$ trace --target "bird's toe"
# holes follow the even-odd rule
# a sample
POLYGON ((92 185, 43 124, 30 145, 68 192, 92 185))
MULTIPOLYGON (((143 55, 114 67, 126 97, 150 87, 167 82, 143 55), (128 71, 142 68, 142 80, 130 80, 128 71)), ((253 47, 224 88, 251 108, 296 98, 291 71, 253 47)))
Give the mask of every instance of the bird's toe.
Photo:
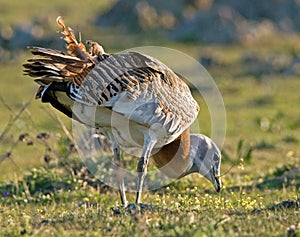
POLYGON ((128 206, 124 209, 128 212, 139 211, 144 211, 157 209, 158 207, 154 205, 145 204, 141 203, 138 204, 134 203, 130 203, 132 204, 128 204, 128 206))

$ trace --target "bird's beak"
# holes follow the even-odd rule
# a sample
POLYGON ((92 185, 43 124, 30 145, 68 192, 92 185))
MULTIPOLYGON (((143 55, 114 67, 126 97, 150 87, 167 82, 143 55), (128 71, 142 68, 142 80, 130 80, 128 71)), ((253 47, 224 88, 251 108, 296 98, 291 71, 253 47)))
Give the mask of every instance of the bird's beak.
POLYGON ((215 168, 212 168, 211 172, 212 171, 210 175, 211 175, 211 179, 210 179, 212 182, 214 186, 216 191, 219 192, 221 191, 222 187, 222 183, 220 177, 219 172, 216 172, 215 168))
POLYGON ((214 181, 214 186, 216 191, 219 192, 221 191, 222 185, 221 180, 219 176, 215 176, 214 179, 215 183, 214 181))

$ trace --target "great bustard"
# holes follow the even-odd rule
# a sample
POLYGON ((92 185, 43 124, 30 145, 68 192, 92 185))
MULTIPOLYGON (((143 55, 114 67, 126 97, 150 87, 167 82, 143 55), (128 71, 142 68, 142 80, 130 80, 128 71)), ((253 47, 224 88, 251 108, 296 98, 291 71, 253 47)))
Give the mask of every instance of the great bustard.
MULTIPOLYGON (((194 172, 199 172, 211 182, 217 191, 221 190, 220 171, 221 156, 219 150, 211 139, 201 134, 190 134, 189 127, 196 118, 199 111, 199 106, 192 96, 188 87, 174 72, 161 62, 149 56, 135 52, 119 54, 107 54, 98 43, 90 41, 86 42, 90 48, 89 53, 83 43, 77 40, 72 29, 66 27, 61 17, 57 17, 57 22, 61 29, 66 42, 67 54, 56 50, 37 47, 30 47, 31 53, 37 56, 23 65, 25 74, 35 78, 40 85, 36 95, 43 102, 48 102, 57 109, 72 118, 90 126, 96 127, 111 140, 115 162, 120 166, 120 149, 134 149, 141 152, 137 167, 138 176, 135 203, 140 203, 142 188, 147 169, 149 158, 152 157, 154 163, 165 175, 175 178, 179 178, 194 172), (80 103, 80 108, 73 105, 80 103)), ((118 186, 122 204, 127 205, 124 181, 120 175, 118 186)))

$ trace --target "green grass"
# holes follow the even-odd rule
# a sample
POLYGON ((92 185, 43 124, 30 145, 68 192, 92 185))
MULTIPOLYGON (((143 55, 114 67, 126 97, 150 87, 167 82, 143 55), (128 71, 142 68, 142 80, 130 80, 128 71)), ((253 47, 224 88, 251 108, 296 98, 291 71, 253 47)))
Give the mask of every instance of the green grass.
MULTIPOLYGON (((89 174, 63 131, 56 115, 61 118, 66 127, 71 130, 71 121, 52 109, 47 105, 33 99, 36 87, 30 78, 22 76, 22 65, 29 56, 28 52, 21 52, 17 59, 0 65, 0 96, 4 99, 0 103, 0 135, 29 100, 31 102, 0 141, 0 236, 129 236, 287 236, 288 229, 295 225, 295 236, 300 236, 299 208, 300 178, 299 174, 300 160, 299 144, 300 140, 299 78, 274 74, 257 77, 244 73, 247 68, 241 64, 241 59, 247 52, 266 58, 277 53, 289 55, 293 52, 299 53, 299 38, 294 36, 279 36, 249 45, 197 45, 165 42, 160 39, 136 38, 132 36, 124 36, 122 42, 112 34, 103 35, 104 45, 112 52, 143 44, 158 45, 177 49, 196 58, 205 53, 215 53, 221 64, 208 69, 215 80, 223 97, 227 115, 227 125, 225 143, 223 149, 222 177, 225 188, 220 194, 215 193, 212 187, 204 178, 194 174, 174 182, 159 190, 143 193, 143 199, 145 203, 153 205, 154 209, 138 211, 127 211, 120 206, 119 198, 116 191, 106 186, 89 174), (51 135, 46 141, 36 137, 40 132, 47 132, 51 135), (18 140, 21 134, 27 134, 24 141, 18 140)), ((85 39, 94 38, 102 42, 102 35, 93 27, 86 26, 93 20, 98 9, 104 9, 110 5, 110 1, 87 1, 83 2, 59 1, 52 1, 46 4, 33 1, 1 1, 0 24, 18 24, 29 21, 34 17, 46 16, 54 20, 59 15, 63 15, 66 22, 82 31, 85 39)), ((199 118, 201 132, 209 135, 211 131, 211 124, 207 106, 199 94, 194 94, 201 107, 199 118)), ((128 198, 134 201, 134 193, 128 193, 128 198)))
MULTIPOLYGON (((119 201, 115 190, 108 188, 96 181, 89 185, 86 180, 66 172, 62 175, 61 170, 55 169, 48 170, 39 169, 33 171, 21 181, 15 181, 12 185, 0 188, 1 192, 5 191, 9 193, 9 197, 1 197, 0 234, 7 236, 22 235, 20 234, 40 236, 48 235, 53 236, 126 236, 130 235, 137 236, 233 236, 237 233, 241 236, 284 236, 290 226, 295 225, 299 232, 299 206, 296 202, 300 184, 298 175, 277 183, 275 187, 269 185, 274 184, 273 175, 256 184, 234 186, 225 188, 220 195, 213 194, 207 184, 203 184, 203 180, 195 176, 176 182, 167 187, 154 192, 145 192, 143 196, 147 203, 153 205, 151 210, 126 210, 118 205, 119 201)), ((133 198, 133 193, 128 197, 133 198)))

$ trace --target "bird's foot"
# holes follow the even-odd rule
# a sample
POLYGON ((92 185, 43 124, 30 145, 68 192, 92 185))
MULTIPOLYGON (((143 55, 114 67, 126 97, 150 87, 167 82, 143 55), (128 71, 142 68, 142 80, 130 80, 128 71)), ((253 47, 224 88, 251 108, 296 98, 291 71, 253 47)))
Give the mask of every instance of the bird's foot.
POLYGON ((114 215, 118 215, 125 214, 125 211, 126 207, 122 205, 123 206, 119 206, 113 207, 111 209, 114 215))
POLYGON ((130 205, 129 203, 125 209, 128 212, 136 212, 136 211, 140 212, 150 210, 154 210, 158 208, 157 206, 153 205, 138 203, 140 204, 132 203, 130 205))
POLYGON ((137 212, 150 211, 157 210, 159 206, 146 204, 139 203, 141 204, 132 203, 130 204, 129 204, 125 207, 126 206, 122 206, 112 207, 111 209, 114 215, 128 214, 132 214, 137 212))

